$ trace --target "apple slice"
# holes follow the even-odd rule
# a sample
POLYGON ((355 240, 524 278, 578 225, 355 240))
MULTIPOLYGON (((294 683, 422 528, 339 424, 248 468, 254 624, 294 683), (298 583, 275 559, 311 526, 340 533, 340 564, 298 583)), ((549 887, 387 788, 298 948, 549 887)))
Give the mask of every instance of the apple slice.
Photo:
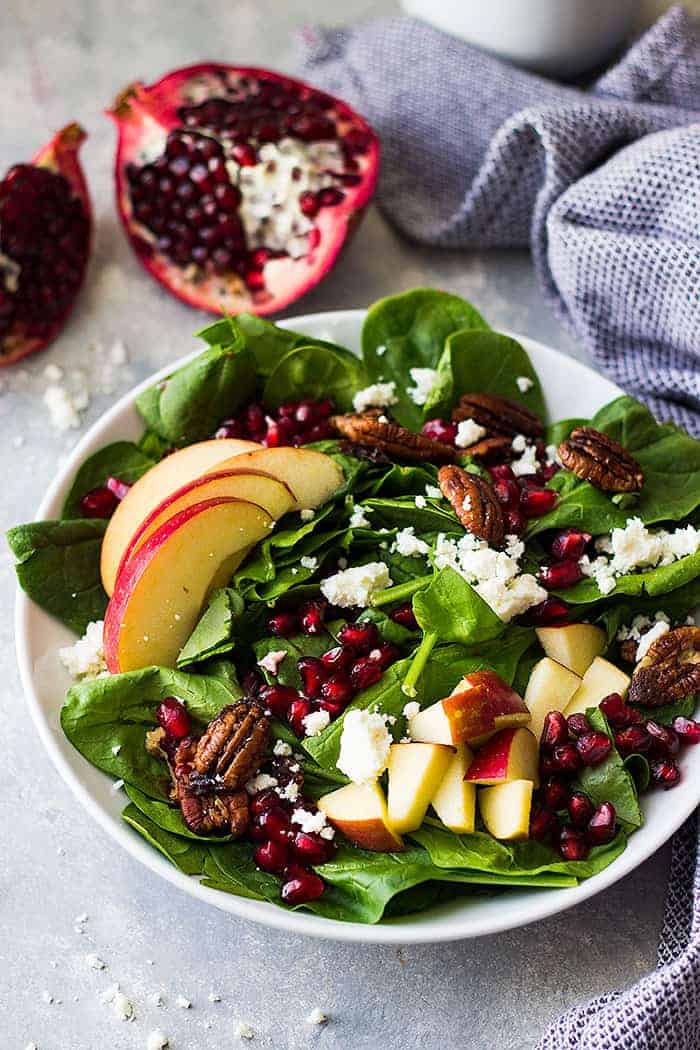
POLYGON ((191 445, 169 454, 151 468, 134 483, 127 494, 117 507, 106 530, 101 549, 101 573, 103 586, 108 595, 112 594, 118 570, 125 551, 132 537, 143 521, 161 502, 188 482, 215 468, 224 469, 233 458, 261 447, 253 442, 237 439, 213 439, 191 445))
POLYGON ((499 730, 524 725, 530 721, 530 714, 522 698, 494 672, 486 670, 465 675, 448 697, 421 711, 408 721, 408 733, 415 741, 449 744, 468 743, 474 745, 482 743, 499 730))
POLYGON ((545 654, 580 676, 584 675, 595 658, 605 650, 607 642, 605 631, 595 625, 584 623, 578 623, 569 625, 537 628, 536 633, 545 654))
POLYGON ((278 520, 294 506, 296 500, 291 490, 285 483, 270 475, 233 468, 229 470, 206 474, 190 482, 168 497, 145 518, 131 539, 124 554, 122 564, 126 563, 152 534, 166 521, 182 510, 197 503, 216 498, 234 498, 257 504, 265 510, 274 520, 278 520))
POLYGON ((395 852, 404 849, 402 840, 389 826, 386 800, 382 790, 377 782, 365 784, 349 784, 318 799, 317 806, 326 815, 327 819, 353 843, 364 849, 381 852, 395 852))
POLYGON ((538 741, 529 729, 522 728, 502 730, 494 736, 478 751, 466 774, 466 780, 475 784, 492 785, 515 780, 529 780, 538 785, 539 750, 538 741))
POLYGON ((410 742, 393 744, 389 749, 388 772, 388 817, 390 826, 398 834, 418 829, 423 821, 429 804, 447 770, 454 755, 453 748, 440 744, 410 742))
POLYGON ((544 657, 534 667, 529 678, 524 698, 531 715, 530 730, 539 741, 541 735, 545 717, 548 712, 553 710, 564 711, 583 680, 572 671, 549 657, 544 657))
POLYGON ((252 503, 231 499, 218 499, 196 504, 180 512, 160 526, 125 565, 119 575, 105 615, 104 636, 105 659, 110 672, 117 673, 152 665, 174 667, 180 650, 192 631, 208 594, 215 587, 225 583, 247 549, 268 534, 274 523, 266 511, 252 503))
POLYGON ((466 745, 458 745, 445 774, 431 800, 432 807, 440 820, 446 827, 456 833, 461 834, 473 832, 475 828, 476 786, 464 779, 473 757, 472 753, 466 745))
POLYGON ((515 780, 510 782, 483 788, 479 791, 479 808, 485 826, 493 837, 500 840, 511 841, 527 839, 529 834, 530 813, 534 783, 530 780, 515 780))
POLYGON ((583 677, 581 684, 564 712, 567 716, 574 713, 584 712, 590 707, 595 707, 607 696, 612 693, 617 693, 624 698, 627 693, 630 682, 630 677, 610 662, 600 657, 596 657, 583 677))
POLYGON ((342 470, 334 460, 324 454, 311 449, 288 447, 260 448, 244 454, 235 464, 236 469, 247 469, 264 472, 283 480, 291 489, 296 498, 296 509, 313 509, 322 505, 344 484, 344 478, 342 470))

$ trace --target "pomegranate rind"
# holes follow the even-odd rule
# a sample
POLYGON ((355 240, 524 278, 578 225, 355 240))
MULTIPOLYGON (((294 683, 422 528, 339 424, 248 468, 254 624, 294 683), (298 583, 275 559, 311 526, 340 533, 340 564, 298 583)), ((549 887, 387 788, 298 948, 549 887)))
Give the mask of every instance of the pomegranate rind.
POLYGON ((83 203, 89 227, 89 240, 80 282, 70 303, 60 319, 53 326, 48 336, 42 339, 11 335, 5 338, 0 355, 0 368, 9 365, 48 346, 62 330, 72 311, 83 284, 91 250, 93 229, 91 203, 87 183, 79 158, 79 151, 87 135, 80 125, 74 122, 59 130, 48 143, 40 149, 32 159, 31 164, 62 174, 67 179, 74 193, 83 203))
POLYGON ((216 314, 254 313, 262 316, 278 312, 310 291, 333 267, 342 248, 355 231, 376 188, 379 166, 379 142, 370 125, 346 103, 314 88, 302 81, 257 67, 230 67, 224 64, 202 63, 170 72, 150 86, 135 81, 120 93, 107 113, 117 124, 118 140, 115 161, 115 184, 117 207, 121 221, 139 261, 150 274, 169 291, 190 306, 216 314), (134 217, 126 173, 126 165, 152 153, 155 142, 164 147, 168 131, 182 126, 178 116, 178 107, 191 100, 184 97, 185 89, 196 77, 228 73, 276 81, 332 99, 334 109, 343 125, 364 132, 370 141, 367 150, 356 158, 361 183, 343 188, 344 200, 337 205, 321 209, 314 220, 318 232, 316 246, 301 258, 271 258, 264 267, 266 289, 260 293, 251 293, 237 273, 197 275, 196 279, 166 257, 156 252, 144 235, 144 229, 134 217))

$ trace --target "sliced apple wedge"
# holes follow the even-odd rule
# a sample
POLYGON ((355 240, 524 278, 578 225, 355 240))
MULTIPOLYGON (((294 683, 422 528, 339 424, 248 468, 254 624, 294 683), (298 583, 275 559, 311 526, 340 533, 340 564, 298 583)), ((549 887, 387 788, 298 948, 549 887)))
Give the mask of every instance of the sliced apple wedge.
POLYGON ((126 496, 118 505, 110 521, 103 540, 101 551, 101 573, 103 586, 108 595, 112 594, 118 570, 125 551, 132 537, 143 521, 161 502, 188 482, 213 469, 225 470, 233 458, 262 447, 252 441, 233 439, 214 439, 193 444, 170 454, 155 465, 133 484, 126 496))
POLYGON ((268 473, 284 481, 296 496, 296 509, 314 509, 325 503, 342 485, 344 480, 342 470, 334 460, 324 454, 311 449, 288 447, 262 448, 244 454, 235 464, 235 468, 248 469, 268 473))
POLYGON ((395 852, 404 849, 402 840, 391 828, 388 821, 387 803, 382 790, 377 782, 367 784, 350 784, 334 791, 318 799, 317 806, 326 816, 328 820, 352 842, 364 849, 380 852, 395 852))
POLYGON ((290 487, 273 476, 242 469, 233 469, 207 474, 190 482, 172 494, 150 513, 136 531, 125 551, 122 564, 126 563, 152 534, 167 520, 188 507, 214 498, 232 498, 254 503, 264 509, 276 521, 295 505, 295 499, 290 487))
POLYGON ((595 658, 606 649, 606 634, 602 629, 592 624, 577 623, 569 625, 537 628, 536 634, 546 655, 580 676, 584 675, 595 658))
POLYGON ((207 596, 212 589, 225 583, 247 549, 268 534, 275 523, 266 511, 252 503, 231 499, 218 499, 196 504, 182 511, 162 524, 127 563, 119 574, 105 617, 104 649, 107 666, 113 674, 152 665, 174 667, 181 648, 193 629, 207 596))
POLYGON ((454 755, 453 748, 439 744, 410 742, 393 744, 390 748, 388 766, 388 818, 391 829, 400 834, 417 829, 424 819, 428 806, 447 770, 454 755))
POLYGON ((630 677, 610 662, 600 657, 596 657, 583 677, 581 684, 564 712, 567 716, 574 713, 584 713, 590 707, 595 707, 607 696, 612 693, 617 693, 624 698, 627 693, 630 682, 630 677))
POLYGON ((464 676, 450 695, 416 714, 408 723, 409 734, 415 741, 449 744, 466 743, 477 746, 501 729, 526 725, 530 720, 530 714, 522 698, 493 671, 478 671, 464 676))
POLYGON ((431 800, 432 807, 440 820, 447 828, 459 834, 474 832, 475 827, 476 786, 464 779, 473 757, 472 753, 466 745, 458 745, 445 774, 431 800))
POLYGON ((486 785, 493 785, 514 780, 531 780, 536 786, 538 782, 539 752, 538 741, 528 728, 522 728, 502 730, 485 743, 475 756, 466 774, 466 780, 475 784, 486 785))
POLYGON ((545 717, 548 712, 553 710, 564 711, 583 680, 572 671, 549 657, 544 657, 534 667, 529 678, 524 698, 531 715, 530 730, 539 741, 541 735, 545 717))
POLYGON ((528 838, 533 785, 531 780, 516 780, 503 784, 482 788, 479 792, 479 808, 485 826, 493 837, 506 841, 516 841, 528 838))

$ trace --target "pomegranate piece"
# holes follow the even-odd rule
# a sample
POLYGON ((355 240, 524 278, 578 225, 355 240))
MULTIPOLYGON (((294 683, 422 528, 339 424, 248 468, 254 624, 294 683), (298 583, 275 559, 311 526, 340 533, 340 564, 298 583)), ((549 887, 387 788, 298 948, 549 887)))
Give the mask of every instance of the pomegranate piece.
POLYGON ((321 694, 322 700, 331 705, 343 707, 349 703, 353 696, 354 692, 353 684, 348 676, 343 673, 339 672, 332 675, 325 681, 321 687, 321 694))
POLYGON ((191 728, 191 719, 183 703, 175 697, 166 697, 158 706, 156 710, 156 718, 158 723, 169 736, 178 740, 187 736, 191 728))
POLYGON ((584 734, 590 733, 592 728, 585 714, 581 713, 576 713, 567 717, 567 725, 569 733, 572 737, 578 737, 584 734))
POLYGON ((520 508, 527 518, 530 518, 542 516, 552 510, 556 503, 558 498, 557 493, 553 490, 544 488, 523 487, 520 493, 520 508))
POLYGON ((650 766, 651 780, 653 784, 666 790, 672 788, 678 783, 681 777, 680 771, 674 762, 669 759, 663 760, 651 761, 650 766))
POLYGON ((389 642, 382 642, 374 649, 370 650, 368 657, 379 664, 383 671, 385 670, 400 658, 400 654, 398 647, 389 642))
POLYGON ((599 703, 599 707, 612 727, 616 729, 629 725, 642 723, 643 719, 642 715, 624 702, 619 694, 613 693, 607 696, 599 703))
POLYGON ((233 315, 245 310, 264 315, 280 310, 310 290, 331 269, 349 232, 355 228, 374 191, 378 172, 378 140, 369 125, 345 103, 294 79, 261 69, 202 64, 171 72, 152 85, 131 84, 117 98, 110 112, 117 126, 116 193, 121 220, 142 265, 168 289, 193 307, 233 315))
POLYGON ((520 498, 520 490, 517 484, 514 480, 502 479, 496 479, 493 486, 496 496, 499 502, 506 507, 517 509, 520 498))
POLYGON ((551 555, 558 560, 565 560, 578 561, 584 554, 587 546, 591 540, 592 535, 573 528, 569 528, 557 534, 551 545, 551 555))
POLYGON ((457 424, 439 419, 434 419, 426 422, 423 426, 421 430, 422 435, 436 441, 449 445, 453 445, 457 434, 457 424))
POLYGON ((298 629, 298 620, 296 614, 292 612, 281 611, 269 618, 267 626, 270 633, 277 637, 289 637, 296 633, 298 629))
POLYGON ((328 676, 328 672, 321 659, 313 657, 302 657, 298 662, 297 667, 302 680, 302 691, 306 697, 314 699, 320 695, 322 687, 328 676))
POLYGON ((620 730, 614 734, 615 745, 617 749, 621 754, 626 756, 635 753, 644 753, 650 750, 652 740, 647 730, 644 726, 638 725, 633 725, 620 730))
POLYGON ((494 482, 504 480, 502 481, 516 482, 516 477, 510 465, 506 464, 496 464, 487 468, 494 482))
POLYGON ((298 831, 291 840, 291 846, 294 853, 300 862, 311 866, 320 865, 329 859, 333 849, 332 845, 317 834, 298 831))
POLYGON ((350 677, 353 687, 358 690, 362 690, 376 683, 381 679, 383 672, 381 665, 368 656, 359 658, 353 665, 350 672, 350 677))
POLYGON ((563 744, 554 748, 552 757, 559 771, 565 775, 572 775, 577 773, 583 763, 577 746, 570 744, 563 744))
POLYGON ((560 777, 555 776, 551 776, 542 784, 542 795, 543 801, 546 807, 555 811, 561 810, 566 807, 569 799, 569 790, 566 784, 560 777))
POLYGON ((581 792, 574 792, 569 799, 567 807, 571 823, 578 828, 585 828, 593 816, 595 808, 589 797, 581 792))
POLYGON ((376 624, 369 622, 361 623, 347 623, 340 630, 338 636, 342 644, 349 646, 361 655, 365 655, 378 646, 379 642, 379 636, 376 624))
POLYGON ((267 789, 254 796, 250 801, 250 810, 253 817, 257 817, 267 810, 281 805, 282 801, 277 793, 271 789, 267 789))
POLYGON ((399 606, 390 612, 389 616, 391 620, 411 631, 417 631, 419 628, 411 603, 409 602, 399 606))
POLYGON ((648 720, 644 726, 651 740, 650 753, 656 757, 668 757, 677 754, 680 748, 680 740, 678 734, 671 728, 659 724, 652 720, 648 720))
POLYGON ((325 617, 325 610, 323 606, 320 602, 312 602, 311 601, 302 605, 299 610, 299 623, 303 633, 309 635, 317 635, 323 633, 325 629, 324 621, 325 617))
POLYGON ((578 562, 569 560, 560 561, 548 566, 543 566, 539 571, 539 582, 548 590, 560 590, 572 587, 584 577, 578 562))
POLYGON ((268 808, 255 817, 254 827, 267 840, 286 845, 290 837, 290 817, 280 805, 268 808))
POLYGON ((259 691, 259 702, 275 716, 282 719, 286 717, 292 705, 300 699, 300 695, 294 688, 275 683, 274 685, 266 686, 259 691))
POLYGON ((584 832, 569 825, 565 825, 561 830, 559 840, 559 850, 561 855, 565 860, 572 861, 585 860, 589 853, 589 847, 584 832))
POLYGON ((539 604, 530 608, 524 616, 519 619, 521 623, 533 626, 548 626, 567 623, 569 615, 569 606, 561 599, 554 597, 549 597, 539 604))
POLYGON ((106 486, 99 486, 85 494, 80 501, 81 515, 86 518, 110 519, 119 503, 117 496, 106 486))
POLYGON ((131 487, 131 484, 113 476, 109 476, 106 481, 106 487, 116 498, 119 501, 123 500, 128 493, 131 487))
POLYGON ((545 806, 542 806, 534 809, 531 815, 529 833, 531 838, 540 841, 545 841, 549 840, 556 829, 558 824, 555 812, 545 806))
POLYGON ((258 697, 262 689, 266 684, 261 674, 255 669, 250 669, 243 677, 241 681, 241 685, 246 697, 258 697))
POLYGON ((569 738, 568 733, 567 721, 561 711, 554 710, 547 713, 544 720, 540 741, 540 746, 543 751, 550 752, 557 746, 567 743, 569 738))
POLYGON ((307 698, 297 698, 289 707, 287 714, 287 721, 297 736, 302 737, 306 734, 303 721, 312 710, 312 704, 307 698))
POLYGON ((587 825, 586 838, 591 845, 601 845, 612 841, 615 835, 616 810, 611 802, 607 801, 600 804, 592 815, 587 825))
POLYGON ((62 329, 73 307, 82 284, 90 251, 92 220, 88 190, 78 158, 78 151, 86 136, 78 124, 71 124, 58 133, 30 162, 12 166, 0 184, 0 366, 11 363, 48 345, 62 329))
POLYGON ((589 766, 597 766, 608 757, 612 748, 612 744, 607 734, 593 731, 584 733, 576 740, 576 749, 584 765, 589 766))
POLYGON ((349 647, 342 645, 338 645, 323 653, 320 659, 325 669, 330 673, 341 672, 345 673, 349 671, 356 657, 356 653, 349 647))
POLYGON ((513 507, 507 507, 504 515, 506 535, 519 535, 523 533, 526 527, 526 518, 519 508, 513 507))
POLYGON ((694 745, 700 742, 700 723, 692 719, 686 718, 682 716, 677 716, 672 723, 673 729, 684 745, 694 745))
POLYGON ((287 847, 284 843, 268 840, 256 849, 254 853, 254 859, 257 866, 267 873, 278 874, 282 872, 287 865, 289 858, 289 851, 287 847))
POLYGON ((293 906, 303 905, 310 902, 321 896, 324 890, 324 884, 322 879, 314 873, 295 865, 292 872, 286 873, 292 875, 283 884, 281 888, 281 898, 286 905, 293 906))

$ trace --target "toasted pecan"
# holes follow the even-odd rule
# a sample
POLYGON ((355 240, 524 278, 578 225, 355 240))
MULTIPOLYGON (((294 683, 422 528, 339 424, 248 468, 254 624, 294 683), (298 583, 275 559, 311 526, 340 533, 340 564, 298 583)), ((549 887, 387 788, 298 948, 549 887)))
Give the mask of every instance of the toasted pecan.
POLYGON ((518 402, 497 395, 482 393, 466 393, 461 396, 452 413, 452 420, 456 422, 471 419, 486 429, 488 437, 503 436, 513 438, 517 433, 532 438, 541 438, 545 432, 542 421, 526 407, 518 402))
POLYGON ((629 692, 629 702, 653 707, 681 701, 700 692, 700 626, 683 626, 672 629, 654 642, 633 672, 629 692))
POLYGON ((468 472, 456 465, 448 465, 440 468, 438 472, 438 483, 443 495, 451 504, 460 522, 469 532, 492 545, 497 546, 503 542, 505 531, 502 510, 492 485, 482 477, 468 472))
POLYGON ((242 787, 258 770, 268 747, 270 727, 269 719, 258 704, 242 701, 224 707, 219 714, 208 726, 197 745, 193 763, 193 771, 211 785, 211 790, 235 791, 242 787))
POLYGON ((587 481, 600 490, 610 492, 638 492, 642 487, 644 479, 640 465, 617 441, 591 427, 580 427, 574 429, 567 440, 561 443, 558 450, 559 457, 564 467, 580 478, 587 481))
POLYGON ((186 825, 195 834, 206 835, 227 833, 239 838, 248 829, 250 817, 248 796, 245 790, 205 794, 192 788, 192 778, 198 742, 188 737, 179 744, 174 754, 171 769, 174 787, 173 798, 179 805, 186 825))
POLYGON ((384 421, 372 412, 364 414, 349 414, 331 417, 330 422, 333 427, 352 444, 374 448, 397 460, 442 462, 454 460, 456 452, 453 447, 412 432, 394 422, 384 421))

